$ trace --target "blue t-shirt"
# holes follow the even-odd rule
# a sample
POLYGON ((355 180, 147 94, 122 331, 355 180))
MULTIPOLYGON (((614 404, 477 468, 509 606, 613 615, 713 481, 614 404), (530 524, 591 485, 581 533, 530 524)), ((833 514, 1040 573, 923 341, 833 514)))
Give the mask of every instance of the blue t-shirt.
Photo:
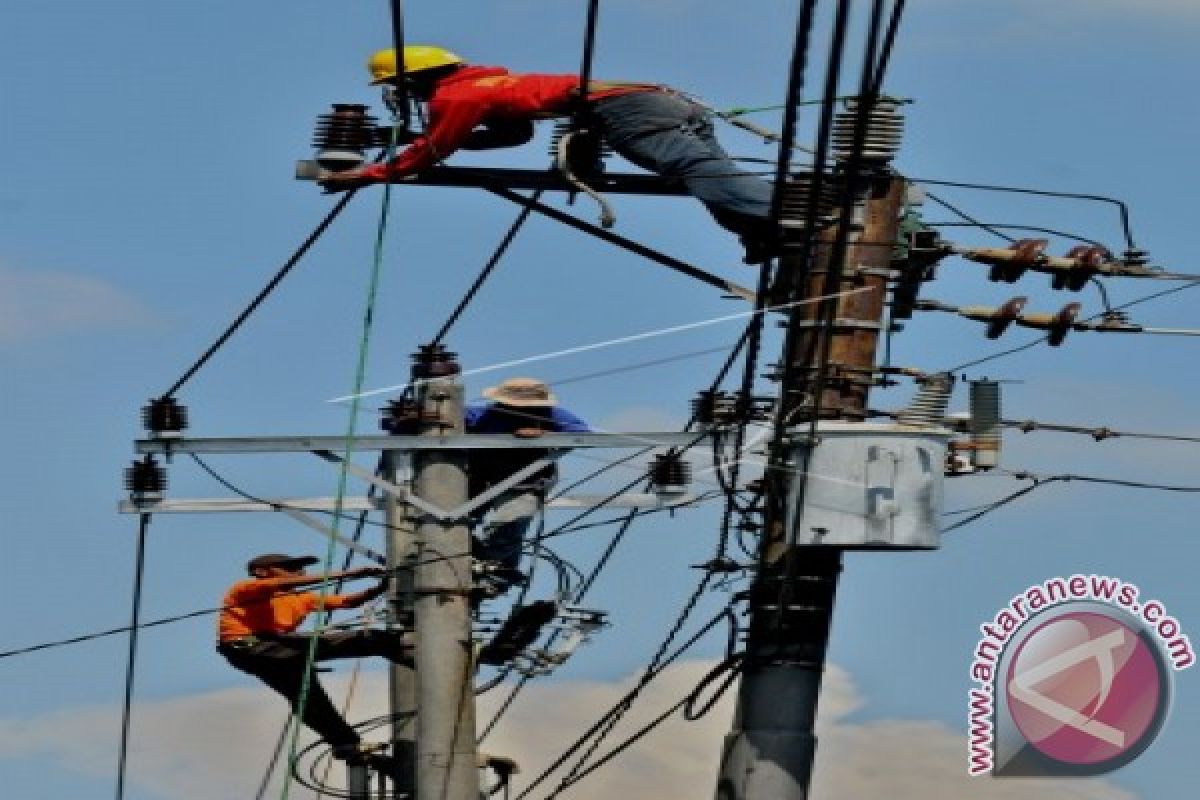
POLYGON ((465 426, 468 433, 511 433, 520 428, 538 427, 557 432, 590 432, 588 424, 568 410, 556 406, 544 407, 507 407, 492 403, 475 403, 467 406, 465 410, 465 426))
MULTIPOLYGON (((541 407, 508 407, 493 403, 476 403, 466 407, 464 414, 465 426, 468 433, 489 433, 510 434, 521 428, 539 428, 552 432, 591 432, 585 421, 568 411, 557 406, 541 407)), ((546 455, 546 451, 538 448, 513 448, 509 449, 483 449, 471 451, 468 467, 471 487, 470 492, 472 497, 546 455)), ((556 481, 556 469, 551 465, 522 482, 521 486, 545 489, 556 481)))

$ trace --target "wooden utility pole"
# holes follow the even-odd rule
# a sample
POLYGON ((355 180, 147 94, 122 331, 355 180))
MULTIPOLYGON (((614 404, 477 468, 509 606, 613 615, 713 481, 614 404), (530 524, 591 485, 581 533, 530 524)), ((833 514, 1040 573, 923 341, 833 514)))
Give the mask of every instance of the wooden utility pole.
MULTIPOLYGON (((875 354, 883 320, 887 274, 903 201, 904 181, 892 178, 871 179, 865 200, 860 206, 863 218, 848 246, 839 284, 828 285, 830 270, 838 271, 830 244, 820 244, 805 285, 798 287, 794 301, 833 293, 864 290, 821 303, 792 306, 787 323, 792 346, 785 355, 780 407, 791 441, 803 446, 792 449, 793 458, 774 457, 773 463, 791 470, 767 480, 766 510, 757 577, 751 589, 749 635, 732 732, 725 738, 716 797, 720 800, 807 800, 816 748, 814 727, 842 555, 840 547, 795 545, 799 511, 788 508, 788 500, 805 481, 807 434, 815 415, 828 420, 863 421, 869 388, 875 381, 875 354)), ((804 266, 784 260, 782 273, 799 272, 804 266)))
MULTIPOLYGON (((417 695, 416 796, 421 800, 478 800, 473 650, 469 593, 473 585, 469 533, 464 520, 441 520, 426 515, 418 521, 415 579, 415 656, 417 695)), ((421 420, 420 435, 433 437, 464 432, 463 388, 457 377, 460 370, 452 355, 439 346, 422 348, 413 371, 421 420)), ((466 450, 425 450, 414 456, 414 486, 417 497, 442 509, 458 508, 468 500, 466 450)))

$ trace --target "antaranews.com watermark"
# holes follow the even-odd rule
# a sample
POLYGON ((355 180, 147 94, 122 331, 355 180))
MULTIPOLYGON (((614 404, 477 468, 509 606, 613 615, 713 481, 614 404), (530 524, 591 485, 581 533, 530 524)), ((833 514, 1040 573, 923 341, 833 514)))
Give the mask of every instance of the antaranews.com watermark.
POLYGON ((974 775, 1093 775, 1111 771, 1129 762, 1148 747, 1161 728, 1170 705, 1171 674, 1194 665, 1194 650, 1180 623, 1159 600, 1144 600, 1137 585, 1107 576, 1078 574, 1048 579, 1017 594, 983 626, 969 673, 976 686, 969 691, 969 774, 974 775))

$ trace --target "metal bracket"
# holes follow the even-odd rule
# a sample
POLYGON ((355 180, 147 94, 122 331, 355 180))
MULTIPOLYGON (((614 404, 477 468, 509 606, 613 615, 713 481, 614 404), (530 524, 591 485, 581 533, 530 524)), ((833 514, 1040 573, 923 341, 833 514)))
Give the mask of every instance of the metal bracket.
POLYGON ((278 510, 327 537, 336 541, 351 550, 367 557, 382 565, 386 565, 387 561, 386 557, 363 545, 339 534, 331 527, 314 518, 306 512, 281 506, 278 510))
POLYGON ((316 455, 330 462, 343 464, 348 472, 367 481, 401 501, 410 504, 431 516, 442 521, 450 521, 462 519, 494 498, 526 478, 555 463, 566 451, 554 451, 519 470, 462 505, 450 510, 445 510, 423 500, 417 496, 409 489, 392 483, 359 466, 328 451, 314 451, 316 455))

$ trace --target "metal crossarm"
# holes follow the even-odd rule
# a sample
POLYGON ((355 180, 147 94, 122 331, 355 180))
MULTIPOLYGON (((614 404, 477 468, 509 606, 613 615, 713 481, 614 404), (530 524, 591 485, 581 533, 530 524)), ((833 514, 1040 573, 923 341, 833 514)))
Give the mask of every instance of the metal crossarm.
POLYGON ((503 492, 538 472, 554 464, 567 451, 561 450, 552 452, 517 471, 492 487, 453 509, 447 510, 439 508, 422 500, 406 488, 384 480, 373 473, 328 451, 317 451, 316 454, 322 458, 339 464, 344 464, 348 472, 369 482, 385 492, 394 496, 399 500, 410 504, 439 519, 446 520, 462 519, 476 509, 481 507, 503 492))
MULTIPOLYGON (((263 498, 259 500, 248 500, 240 498, 180 498, 156 500, 136 503, 127 499, 119 501, 118 512, 129 514, 269 512, 329 513, 339 508, 334 497, 310 497, 306 498, 263 498)), ((608 508, 627 509, 649 509, 683 507, 696 502, 698 498, 694 494, 663 495, 631 492, 615 496, 595 495, 569 495, 548 500, 544 507, 549 510, 574 510, 601 505, 608 508)), ((339 505, 343 513, 371 512, 382 510, 385 501, 364 496, 346 496, 339 505)))
POLYGON ((219 454, 307 452, 328 451, 334 453, 345 452, 349 440, 349 449, 354 452, 371 451, 460 450, 524 448, 546 450, 591 448, 686 447, 696 440, 696 433, 668 432, 592 433, 549 433, 531 440, 506 434, 467 434, 436 437, 379 435, 346 438, 342 436, 221 437, 217 438, 162 438, 140 439, 135 442, 135 452, 139 454, 219 454))

